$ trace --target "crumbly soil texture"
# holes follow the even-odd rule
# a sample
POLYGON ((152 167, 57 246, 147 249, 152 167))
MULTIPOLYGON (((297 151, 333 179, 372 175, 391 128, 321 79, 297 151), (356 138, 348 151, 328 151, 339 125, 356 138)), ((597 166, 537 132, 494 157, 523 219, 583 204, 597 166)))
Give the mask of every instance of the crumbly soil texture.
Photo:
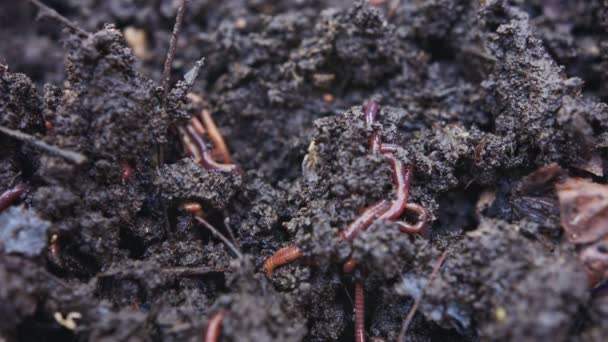
POLYGON ((605 341, 608 334, 608 296, 590 287, 577 247, 564 236, 554 179, 578 177, 605 184, 608 141, 608 0, 426 0, 347 1, 327 0, 188 0, 171 72, 168 94, 161 86, 163 66, 180 0, 48 0, 44 2, 86 33, 73 30, 27 1, 0 2, 0 126, 29 134, 38 141, 87 157, 80 163, 0 133, 0 193, 24 183, 28 190, 0 213, 0 341, 201 341, 213 316, 225 312, 218 341, 354 341, 354 283, 362 283, 365 295, 365 331, 367 339, 396 340, 416 298, 421 301, 405 333, 405 341, 605 341), (367 152, 372 129, 397 148, 396 157, 415 168, 409 200, 428 209, 429 221, 425 234, 406 235, 392 222, 376 222, 349 244, 338 235, 367 206, 396 194, 389 165, 382 157, 367 152), (201 109, 188 93, 203 97, 242 173, 217 172, 200 167, 183 148, 178 128, 201 109), (276 270, 268 280, 263 262, 281 247, 296 244, 305 256, 276 270), (193 201, 201 204, 204 217, 243 253, 239 257, 182 206, 193 201), (362 104, 372 98, 381 105, 374 129, 365 126, 362 104), (341 266, 351 256, 357 260, 357 271, 346 275, 341 266), (432 281, 430 276, 444 250, 448 256, 432 281), (190 71, 202 57, 205 62, 196 76, 190 71))

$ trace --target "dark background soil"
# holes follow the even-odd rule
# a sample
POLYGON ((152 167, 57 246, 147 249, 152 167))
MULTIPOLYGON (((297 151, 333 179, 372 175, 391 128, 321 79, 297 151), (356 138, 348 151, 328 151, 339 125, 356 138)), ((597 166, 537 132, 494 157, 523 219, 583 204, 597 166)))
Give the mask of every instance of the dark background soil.
POLYGON ((63 340, 146 341, 201 340, 209 318, 220 309, 226 309, 221 341, 352 341, 354 337, 352 300, 354 279, 363 280, 366 293, 366 335, 396 339, 404 317, 423 288, 442 250, 451 251, 436 280, 429 286, 407 334, 407 341, 547 340, 556 341, 603 341, 608 335, 608 297, 592 296, 575 247, 563 238, 556 195, 552 187, 531 190, 521 186, 527 174, 554 161, 568 174, 604 183, 608 141, 608 22, 604 22, 608 2, 551 0, 465 0, 391 1, 375 9, 364 2, 307 0, 190 0, 172 69, 173 85, 203 56, 206 61, 190 91, 205 97, 236 161, 244 171, 243 175, 214 173, 201 168, 185 155, 175 128, 197 110, 185 97, 186 84, 179 83, 165 100, 159 84, 179 1, 163 0, 49 0, 44 2, 92 34, 80 37, 49 18, 36 21, 37 9, 27 1, 0 1, 0 125, 32 134, 48 143, 85 155, 88 161, 79 166, 0 134, 0 192, 24 181, 30 189, 22 201, 0 213, 0 232, 16 228, 21 239, 0 234, 0 341, 63 340), (378 127, 385 141, 399 145, 398 158, 416 166, 410 199, 427 207, 432 221, 429 237, 407 236, 390 223, 377 224, 348 245, 337 234, 363 208, 394 192, 389 169, 382 158, 366 153, 370 130, 363 125, 361 104, 371 97, 381 104, 378 127), (230 225, 245 257, 238 259, 179 206, 188 199, 202 202, 208 220, 226 234, 230 225), (276 249, 296 242, 306 257, 276 270, 270 281, 264 275, 262 264, 276 249), (122 34, 133 27, 145 33, 146 49, 138 51, 122 34), (341 265, 351 252, 359 261, 359 273, 343 275, 341 265), (57 323, 55 315, 82 314, 73 331, 57 323), (314 166, 301 165, 312 140, 316 145, 314 166), (602 172, 588 173, 583 165, 600 158, 602 172), (125 181, 120 177, 124 161, 133 167, 133 176, 125 181))

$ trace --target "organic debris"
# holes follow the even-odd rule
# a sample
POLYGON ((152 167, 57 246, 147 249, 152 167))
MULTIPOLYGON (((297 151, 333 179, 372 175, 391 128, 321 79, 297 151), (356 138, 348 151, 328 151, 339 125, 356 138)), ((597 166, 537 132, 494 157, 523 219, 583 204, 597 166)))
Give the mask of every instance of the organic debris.
POLYGON ((555 341, 604 341, 607 334, 606 267, 606 162, 608 142, 608 26, 606 1, 485 0, 481 1, 320 0, 38 1, 0 1, 0 317, 0 340, 31 340, 288 341, 394 341, 403 336, 408 341, 548 340, 555 341), (293 253, 281 260, 267 258, 285 246, 293 253), (437 264, 445 250, 450 255, 439 269, 437 264))

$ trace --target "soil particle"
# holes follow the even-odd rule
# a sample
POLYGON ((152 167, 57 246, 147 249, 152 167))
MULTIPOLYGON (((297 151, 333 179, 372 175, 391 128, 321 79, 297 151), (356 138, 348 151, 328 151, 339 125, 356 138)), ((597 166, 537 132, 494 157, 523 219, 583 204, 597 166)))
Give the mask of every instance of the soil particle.
POLYGON ((47 244, 47 232, 50 227, 50 223, 39 218, 36 213, 21 207, 13 207, 0 214, 0 248, 3 252, 8 254, 15 253, 22 254, 29 257, 33 257, 40 254, 47 244))

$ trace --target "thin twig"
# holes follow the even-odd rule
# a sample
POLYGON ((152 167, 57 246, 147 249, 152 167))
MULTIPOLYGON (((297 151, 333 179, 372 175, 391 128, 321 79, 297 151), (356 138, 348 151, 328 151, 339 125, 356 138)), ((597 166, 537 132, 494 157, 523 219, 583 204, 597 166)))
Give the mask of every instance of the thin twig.
POLYGON ((224 224, 230 236, 232 241, 236 244, 237 244, 236 238, 233 230, 230 224, 230 219, 227 214, 228 213, 224 212, 225 219, 224 220, 224 224))
POLYGON ((79 153, 63 149, 53 145, 51 145, 37 138, 36 137, 20 131, 10 129, 0 125, 0 132, 6 135, 26 143, 30 144, 51 154, 53 154, 63 158, 76 164, 84 164, 87 160, 86 156, 79 153))
POLYGON ((67 27, 71 29, 80 35, 85 36, 89 36, 90 34, 71 21, 43 3, 37 0, 28 0, 33 4, 39 8, 40 12, 39 16, 47 16, 54 19, 58 21, 67 27))
POLYGON ((220 232, 208 222, 204 219, 202 217, 196 216, 195 216, 196 221, 197 220, 202 224, 208 229, 210 230, 213 235, 223 241, 230 250, 240 259, 243 257, 242 255, 236 247, 220 232))
POLYGON ((164 100, 165 106, 169 92, 169 86, 171 69, 177 46, 178 37, 181 30, 184 15, 186 6, 188 0, 181 0, 180 6, 179 6, 170 42, 169 48, 164 65, 162 84, 161 84, 164 91, 164 100))
POLYGON ((420 294, 415 300, 414 303, 403 322, 397 341, 405 342, 405 335, 410 324, 414 316, 423 297, 426 288, 429 287, 438 273, 446 258, 449 251, 445 250, 435 265, 425 287, 420 294))
MULTIPOLYGON (((226 271, 226 269, 222 269, 207 267, 189 267, 180 266, 176 267, 162 268, 157 271, 164 275, 173 276, 202 276, 211 274, 216 273, 221 273, 226 271)), ((124 270, 112 270, 107 272, 96 275, 99 278, 117 277, 118 276, 126 275, 129 273, 124 270)))
POLYGON ((199 276, 206 275, 214 273, 218 273, 225 272, 225 269, 219 269, 208 267, 175 267, 171 268, 167 268, 161 269, 161 272, 172 275, 179 276, 199 276))

